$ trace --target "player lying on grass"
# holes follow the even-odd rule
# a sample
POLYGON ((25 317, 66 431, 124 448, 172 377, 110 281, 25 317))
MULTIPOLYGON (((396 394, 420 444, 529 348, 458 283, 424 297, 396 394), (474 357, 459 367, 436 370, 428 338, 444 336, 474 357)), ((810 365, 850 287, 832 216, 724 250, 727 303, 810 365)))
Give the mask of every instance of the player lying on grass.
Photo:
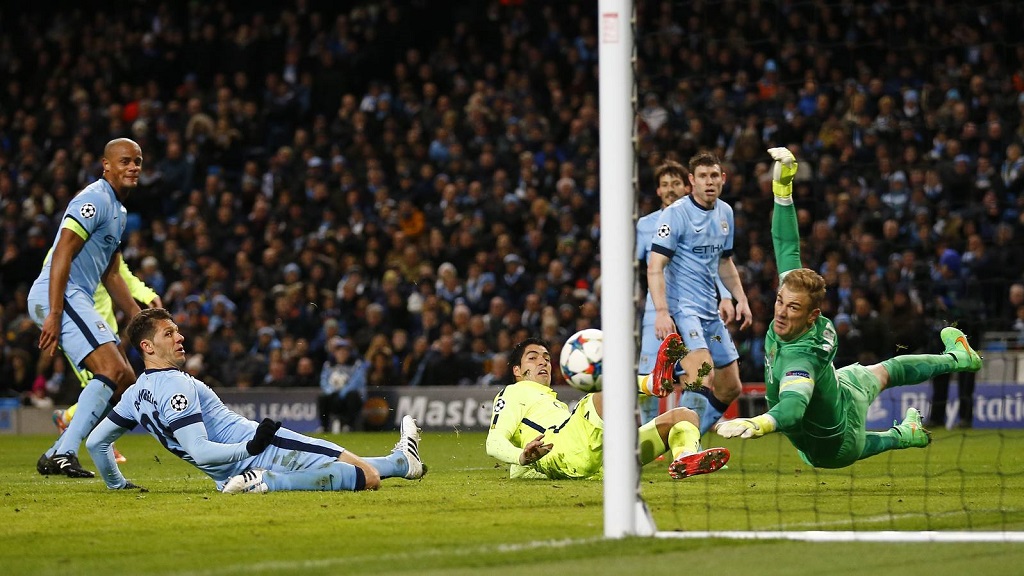
POLYGON ((960 330, 948 326, 939 333, 946 348, 943 354, 898 356, 867 367, 855 364, 836 370, 832 365, 837 349, 836 331, 831 320, 821 315, 821 304, 825 295, 825 281, 818 273, 801 267, 797 219, 792 200, 792 182, 798 168, 793 154, 785 148, 773 148, 768 151, 775 160, 773 171, 774 210, 772 220, 772 236, 780 278, 780 285, 774 309, 774 317, 765 336, 765 377, 768 412, 752 418, 741 418, 720 423, 716 429, 720 436, 750 438, 777 431, 786 435, 806 463, 816 467, 839 468, 889 450, 928 446, 931 434, 924 429, 917 408, 909 408, 903 421, 885 432, 868 432, 865 428, 867 409, 880 392, 888 387, 915 384, 944 373, 979 370, 983 360, 970 346, 960 330))
MULTIPOLYGON (((585 478, 597 476, 602 472, 603 435, 602 402, 601 392, 586 394, 571 413, 551 388, 552 364, 547 342, 536 338, 529 338, 517 344, 510 355, 509 364, 516 383, 502 389, 494 398, 492 419, 486 442, 487 454, 511 465, 510 476, 514 478, 585 478)), ((701 451, 698 415, 688 408, 674 408, 639 427, 640 459, 644 465, 670 450, 674 461, 669 465, 669 475, 676 479, 713 472, 721 468, 729 459, 729 452, 723 448, 713 448, 701 451)), ((650 395, 664 395, 670 392, 674 365, 685 349, 678 334, 671 334, 661 343, 652 375, 641 378, 641 390, 650 395)))
POLYGON ((142 426, 169 451, 200 469, 215 481, 218 489, 226 493, 296 490, 376 490, 383 478, 400 477, 414 479, 422 477, 426 470, 418 454, 419 431, 413 418, 406 415, 401 424, 401 437, 390 455, 363 459, 331 442, 296 433, 269 419, 258 424, 231 411, 208 386, 181 370, 185 363, 184 338, 164 308, 149 308, 137 315, 126 328, 126 335, 143 356, 146 370, 87 439, 87 447, 109 489, 137 488, 125 479, 118 468, 111 450, 112 442, 138 425, 142 426))

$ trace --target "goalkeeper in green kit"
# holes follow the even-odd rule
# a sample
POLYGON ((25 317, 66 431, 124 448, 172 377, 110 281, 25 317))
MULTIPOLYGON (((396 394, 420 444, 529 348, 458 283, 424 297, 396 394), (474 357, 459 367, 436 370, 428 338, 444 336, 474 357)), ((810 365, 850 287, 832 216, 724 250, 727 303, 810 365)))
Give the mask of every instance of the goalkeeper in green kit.
POLYGON ((836 370, 832 364, 836 354, 837 336, 832 321, 821 315, 820 307, 825 295, 825 281, 819 274, 801 266, 797 218, 792 199, 792 184, 798 165, 789 149, 779 147, 767 150, 775 161, 773 168, 774 211, 772 218, 772 236, 780 280, 772 321, 765 337, 765 377, 768 412, 752 418, 742 418, 721 422, 716 432, 723 437, 756 438, 772 432, 781 432, 789 439, 806 463, 820 468, 840 468, 889 450, 928 446, 931 434, 923 428, 920 412, 911 406, 902 422, 883 432, 865 431, 867 408, 884 388, 919 383, 937 375, 954 372, 977 372, 983 360, 970 346, 964 334, 954 327, 943 328, 940 335, 945 348, 943 354, 899 356, 867 367, 855 364, 836 370))

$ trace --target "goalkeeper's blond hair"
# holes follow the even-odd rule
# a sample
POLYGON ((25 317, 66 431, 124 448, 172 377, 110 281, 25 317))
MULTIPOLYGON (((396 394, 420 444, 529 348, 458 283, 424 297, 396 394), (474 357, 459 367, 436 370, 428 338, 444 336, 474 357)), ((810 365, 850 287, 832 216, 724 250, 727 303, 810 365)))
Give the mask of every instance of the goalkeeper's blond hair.
POLYGON ((823 277, 813 270, 806 268, 800 268, 789 271, 783 275, 781 282, 780 287, 785 286, 794 292, 799 292, 809 294, 811 309, 820 309, 826 293, 826 283, 823 277))

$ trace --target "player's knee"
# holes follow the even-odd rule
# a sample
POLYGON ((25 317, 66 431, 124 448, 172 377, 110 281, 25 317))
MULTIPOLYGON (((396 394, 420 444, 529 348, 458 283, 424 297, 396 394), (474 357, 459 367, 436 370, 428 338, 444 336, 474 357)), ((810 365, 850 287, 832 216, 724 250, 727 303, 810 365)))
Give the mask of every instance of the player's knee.
POLYGON ((134 372, 128 364, 124 363, 115 364, 103 371, 105 375, 116 385, 116 392, 122 392, 133 383, 134 377, 134 372))
POLYGON ((86 439, 85 444, 88 451, 92 453, 99 449, 101 443, 99 439, 94 437, 90 434, 86 439))
POLYGON ((713 374, 714 389, 716 397, 724 401, 730 402, 739 396, 742 392, 742 383, 739 376, 738 363, 735 361, 728 365, 719 368, 715 368, 713 374))
POLYGON ((695 426, 699 426, 699 417, 697 413, 689 408, 683 407, 678 407, 667 411, 658 418, 665 418, 665 423, 671 426, 684 421, 689 422, 695 426))

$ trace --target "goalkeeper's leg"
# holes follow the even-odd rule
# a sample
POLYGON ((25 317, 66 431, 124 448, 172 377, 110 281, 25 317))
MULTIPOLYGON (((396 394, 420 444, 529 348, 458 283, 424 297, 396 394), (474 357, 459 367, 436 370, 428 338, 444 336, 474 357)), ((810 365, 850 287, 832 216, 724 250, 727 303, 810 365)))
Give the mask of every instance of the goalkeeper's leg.
POLYGON ((898 424, 894 422, 893 427, 884 432, 866 432, 864 448, 859 459, 864 459, 889 450, 909 448, 922 448, 928 446, 931 441, 931 433, 924 428, 920 412, 915 408, 911 407, 907 410, 904 420, 898 424))
POLYGON ((931 354, 905 355, 892 358, 870 368, 882 382, 882 389, 891 386, 901 386, 919 383, 939 375, 955 372, 977 372, 981 368, 982 358, 969 344, 963 332, 953 327, 946 327, 941 331, 940 336, 945 346, 943 354, 931 354))

